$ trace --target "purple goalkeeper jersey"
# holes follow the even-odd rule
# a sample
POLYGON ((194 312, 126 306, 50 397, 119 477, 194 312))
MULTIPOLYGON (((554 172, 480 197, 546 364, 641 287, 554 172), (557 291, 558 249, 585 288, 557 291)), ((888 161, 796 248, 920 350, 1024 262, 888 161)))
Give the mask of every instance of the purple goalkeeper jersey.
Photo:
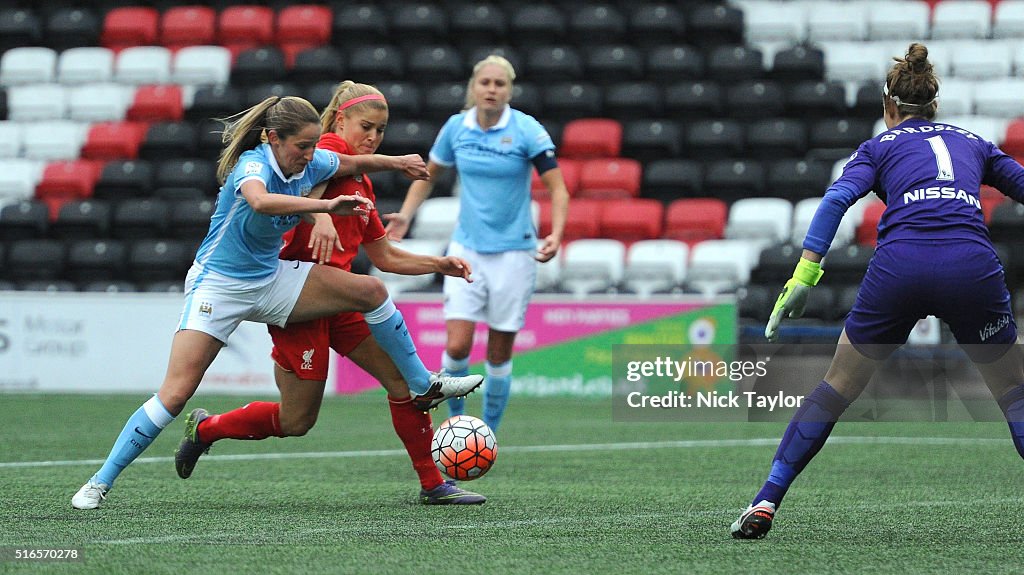
POLYGON ((980 185, 991 185, 1016 201, 1024 203, 1024 168, 992 143, 968 131, 952 125, 911 118, 861 144, 845 167, 841 176, 827 191, 804 240, 803 247, 820 254, 827 252, 843 214, 852 204, 872 190, 887 204, 878 226, 878 246, 899 239, 970 239, 990 243, 980 204, 980 185))

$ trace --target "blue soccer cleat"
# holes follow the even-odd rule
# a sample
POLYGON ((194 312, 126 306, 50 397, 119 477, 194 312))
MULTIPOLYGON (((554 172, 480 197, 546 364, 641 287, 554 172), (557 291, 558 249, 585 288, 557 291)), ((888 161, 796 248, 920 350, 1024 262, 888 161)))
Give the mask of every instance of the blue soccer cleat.
POLYGON ((456 485, 454 481, 448 480, 431 490, 420 489, 420 503, 427 505, 478 505, 486 502, 486 497, 476 493, 462 489, 456 485))

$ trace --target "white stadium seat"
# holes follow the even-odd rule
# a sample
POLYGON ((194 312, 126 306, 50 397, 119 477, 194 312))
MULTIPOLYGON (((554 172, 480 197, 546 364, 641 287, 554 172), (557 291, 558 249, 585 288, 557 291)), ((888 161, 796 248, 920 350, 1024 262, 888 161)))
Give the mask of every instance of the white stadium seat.
POLYGON ((64 120, 38 123, 32 124, 24 133, 24 154, 26 158, 41 160, 72 160, 78 158, 87 133, 88 124, 64 120))
POLYGON ((13 201, 32 198, 37 184, 41 180, 45 162, 20 158, 14 159, 0 159, 0 202, 13 201))
POLYGON ((221 46, 189 46, 179 50, 174 54, 171 82, 183 85, 226 85, 229 80, 232 59, 230 51, 226 48, 221 46))
POLYGON ((872 3, 867 11, 868 31, 868 40, 911 40, 916 39, 920 40, 928 38, 931 9, 927 2, 919 0, 907 0, 899 2, 882 2, 872 3))
MULTIPOLYGON (((798 202, 794 209, 793 226, 790 243, 797 247, 801 246, 808 230, 812 219, 822 199, 821 197, 804 199, 798 202)), ((832 247, 842 247, 850 244, 855 237, 856 225, 859 221, 860 214, 852 214, 848 213, 841 220, 835 236, 832 243, 832 247), (854 220, 858 220, 855 224, 854 220)))
POLYGON ((410 232, 412 238, 421 239, 448 240, 457 225, 460 207, 460 200, 456 197, 432 197, 426 199, 417 210, 410 232))
MULTIPOLYGON (((954 44, 950 53, 951 61, 951 75, 960 78, 979 80, 1011 76, 1013 66, 1013 48, 1009 43, 1002 41, 959 41, 954 44)), ((930 52, 929 58, 933 57, 930 52)))
POLYGON ((0 121, 0 158, 18 158, 22 153, 23 125, 17 122, 9 121, 0 121))
POLYGON ((940 83, 937 117, 967 115, 973 114, 975 106, 975 82, 956 78, 943 79, 940 83))
POLYGON ((828 41, 861 41, 866 39, 868 34, 868 20, 867 15, 869 4, 864 2, 838 2, 825 1, 810 3, 807 8, 807 30, 808 40, 813 42, 828 41))
POLYGON ((992 12, 990 3, 986 0, 945 0, 935 5, 932 16, 931 38, 935 39, 954 38, 982 39, 990 37, 992 12))
POLYGON ((68 95, 69 115, 72 120, 88 122, 119 121, 124 119, 127 108, 130 104, 135 89, 120 84, 110 83, 101 83, 97 84, 87 84, 71 88, 68 95))
POLYGON ((56 73, 57 54, 53 49, 42 47, 18 47, 7 50, 0 58, 0 86, 12 86, 22 84, 46 83, 54 81, 56 73))
POLYGON ((749 282, 751 269, 757 264, 761 249, 761 243, 745 240, 725 240, 705 240, 692 247, 690 257, 687 286, 702 293, 706 297, 711 297, 719 293, 734 291, 740 286, 749 282))
POLYGON ((820 42, 824 51, 827 79, 844 82, 878 82, 880 90, 887 69, 886 58, 891 63, 892 54, 884 53, 880 44, 869 42, 820 42))
POLYGON ((739 2, 744 14, 745 39, 749 42, 756 43, 782 41, 792 43, 802 43, 806 37, 806 17, 803 3, 795 2, 780 2, 776 0, 751 0, 739 2))
POLYGON ((685 242, 669 239, 653 239, 634 242, 628 249, 622 285, 644 298, 655 292, 666 292, 681 286, 685 280, 690 247, 685 242))
POLYGON ((67 98, 65 87, 54 83, 42 84, 20 85, 9 88, 8 93, 8 119, 19 121, 57 120, 67 117, 67 98))
POLYGON ((743 198, 736 201, 731 205, 724 235, 726 239, 744 239, 763 242, 766 246, 788 241, 791 233, 793 206, 788 200, 775 197, 759 197, 757 198, 743 198))
POLYGON ((589 293, 604 292, 616 286, 621 282, 624 272, 626 248, 622 242, 612 239, 580 239, 569 243, 564 249, 560 278, 563 289, 571 292, 577 297, 582 297, 589 293))
POLYGON ((58 69, 57 76, 58 81, 63 84, 74 84, 111 81, 113 74, 114 52, 104 47, 78 47, 66 50, 60 54, 57 65, 58 69))
POLYGON ((995 7, 993 13, 992 38, 1024 38, 1024 0, 1001 0, 995 7))
POLYGON ((163 84, 169 82, 172 57, 171 53, 167 48, 160 46, 135 46, 123 49, 117 56, 115 72, 115 78, 118 82, 137 85, 148 84, 163 84))
POLYGON ((1024 116, 1024 78, 1000 78, 977 82, 975 86, 975 114, 1011 119, 1024 116))

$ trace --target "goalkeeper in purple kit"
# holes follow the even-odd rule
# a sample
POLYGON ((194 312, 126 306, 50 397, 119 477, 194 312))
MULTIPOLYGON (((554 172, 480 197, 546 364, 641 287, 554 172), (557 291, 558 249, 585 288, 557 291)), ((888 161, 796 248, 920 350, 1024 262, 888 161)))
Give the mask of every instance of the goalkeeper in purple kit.
POLYGON ((878 364, 903 343, 918 320, 931 314, 943 320, 975 364, 1006 417, 1017 452, 1024 458, 1024 367, 1003 270, 985 227, 979 196, 981 184, 992 185, 1014 200, 1024 203, 1024 168, 990 142, 956 126, 935 122, 939 84, 925 46, 914 42, 889 70, 881 93, 886 131, 862 144, 852 156, 839 179, 828 189, 804 240, 802 257, 774 306, 764 335, 774 342, 782 318, 801 316, 809 291, 822 277, 821 260, 828 250, 843 215, 852 204, 872 190, 887 204, 878 227, 878 245, 845 323, 833 361, 822 382, 806 398, 790 422, 776 452, 768 478, 751 503, 731 527, 733 538, 762 539, 771 528, 775 513, 792 482, 824 444, 837 420, 866 387, 878 364))

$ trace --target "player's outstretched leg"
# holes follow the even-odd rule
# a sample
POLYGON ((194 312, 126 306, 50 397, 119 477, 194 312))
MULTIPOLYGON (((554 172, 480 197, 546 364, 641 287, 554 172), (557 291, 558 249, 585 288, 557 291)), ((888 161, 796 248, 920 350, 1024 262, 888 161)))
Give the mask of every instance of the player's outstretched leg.
POLYGON ((413 400, 416 408, 425 411, 432 409, 444 402, 453 398, 462 398, 476 390, 483 383, 484 379, 482 375, 469 375, 461 377, 452 376, 443 371, 430 374, 430 386, 426 392, 415 396, 413 400))
POLYGON ((464 505, 478 505, 486 502, 486 498, 482 495, 469 491, 463 489, 457 486, 455 482, 451 480, 447 480, 432 490, 421 489, 420 496, 421 503, 428 505, 445 505, 449 504, 464 505))
POLYGON ((176 472, 180 478, 185 479, 190 477, 200 456, 208 452, 211 444, 200 440, 198 429, 200 423, 210 417, 208 410, 201 408, 196 408, 190 412, 185 421, 184 436, 174 454, 176 472))

